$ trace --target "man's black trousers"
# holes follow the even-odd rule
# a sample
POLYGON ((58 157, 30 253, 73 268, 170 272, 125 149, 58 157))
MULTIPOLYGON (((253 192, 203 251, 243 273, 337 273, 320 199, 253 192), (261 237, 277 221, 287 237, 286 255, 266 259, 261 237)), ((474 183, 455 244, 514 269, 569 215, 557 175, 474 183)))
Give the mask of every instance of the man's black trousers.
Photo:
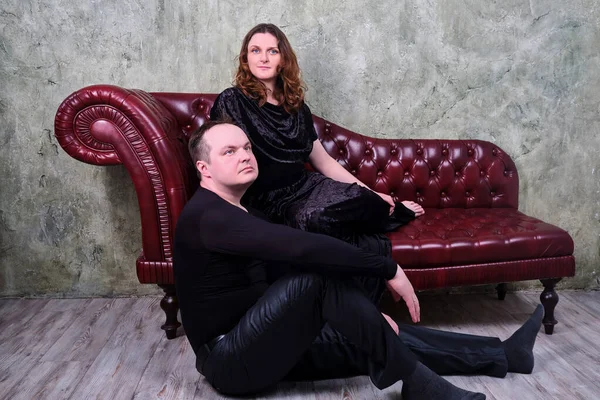
POLYGON ((237 395, 254 393, 267 388, 284 379, 303 380, 327 379, 358 375, 369 375, 374 385, 382 390, 412 373, 418 360, 439 374, 482 374, 501 377, 507 374, 507 360, 498 338, 484 337, 438 331, 409 325, 400 325, 400 336, 396 334, 383 317, 362 285, 352 278, 337 278, 308 273, 302 274, 295 273, 279 278, 248 311, 233 330, 226 334, 210 353, 200 369, 211 385, 224 394, 237 395))

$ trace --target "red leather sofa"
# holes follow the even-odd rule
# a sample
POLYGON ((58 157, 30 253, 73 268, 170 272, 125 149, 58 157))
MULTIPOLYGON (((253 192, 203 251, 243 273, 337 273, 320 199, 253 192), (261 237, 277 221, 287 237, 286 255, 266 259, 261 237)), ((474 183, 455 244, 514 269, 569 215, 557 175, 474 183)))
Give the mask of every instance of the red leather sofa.
MULTIPOLYGON (((417 290, 481 284, 497 284, 498 298, 503 299, 506 293, 506 282, 539 279, 545 285, 540 299, 545 308, 544 324, 546 333, 551 334, 555 325, 554 310, 559 299, 553 287, 561 278, 575 275, 574 242, 566 231, 518 211, 519 178, 514 162, 501 148, 489 142, 472 140, 375 139, 352 132, 315 116, 314 125, 326 150, 345 167, 370 187, 399 199, 416 201, 426 209, 426 214, 389 235, 392 242, 394 259, 403 267, 417 290)), ((187 142, 190 135, 207 120, 216 94, 152 93, 106 85, 97 85, 80 89, 64 100, 55 116, 55 135, 66 152, 77 160, 96 165, 125 165, 136 188, 141 216, 143 251, 135 263, 140 283, 158 284, 166 293, 160 305, 166 314, 166 323, 162 326, 168 338, 174 338, 179 324, 177 317, 178 306, 172 274, 173 234, 179 214, 199 184, 187 150, 187 142)))

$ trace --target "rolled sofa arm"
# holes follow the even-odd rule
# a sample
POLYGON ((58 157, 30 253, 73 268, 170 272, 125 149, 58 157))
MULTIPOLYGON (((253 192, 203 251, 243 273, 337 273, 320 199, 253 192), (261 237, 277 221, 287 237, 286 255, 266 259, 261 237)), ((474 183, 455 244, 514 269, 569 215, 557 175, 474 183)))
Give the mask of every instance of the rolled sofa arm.
MULTIPOLYGON (((136 189, 141 214, 143 253, 137 262, 172 262, 172 239, 177 219, 184 205, 193 192, 195 179, 187 154, 185 138, 174 116, 158 101, 149 94, 140 90, 131 90, 109 85, 95 85, 80 89, 65 99, 58 109, 55 119, 55 135, 63 149, 71 156, 83 162, 96 165, 124 165, 128 171, 136 189)), ((171 271, 165 271, 164 279, 154 276, 152 282, 171 283, 171 271)), ((141 282, 147 279, 140 277, 141 282)))

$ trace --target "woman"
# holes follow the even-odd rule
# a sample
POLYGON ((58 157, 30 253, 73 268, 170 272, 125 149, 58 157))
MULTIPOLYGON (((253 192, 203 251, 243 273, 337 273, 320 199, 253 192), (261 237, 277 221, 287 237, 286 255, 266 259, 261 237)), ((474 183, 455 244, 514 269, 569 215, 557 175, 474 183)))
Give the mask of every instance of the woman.
MULTIPOLYGON (((314 127, 311 113, 304 101, 304 90, 296 57, 284 33, 273 24, 259 24, 250 31, 243 40, 234 87, 227 89, 218 96, 211 111, 211 119, 230 118, 247 133, 250 139, 259 165, 259 177, 243 199, 250 205, 262 211, 274 221, 304 230, 334 236, 359 246, 372 248, 372 243, 365 244, 363 239, 373 239, 373 234, 390 231, 424 213, 421 206, 413 202, 395 203, 389 195, 372 191, 329 156, 318 139, 314 127), (308 172, 304 166, 308 161, 317 172, 308 172)), ((375 241, 384 241, 386 248, 379 252, 389 252, 387 241, 379 235, 375 241)))

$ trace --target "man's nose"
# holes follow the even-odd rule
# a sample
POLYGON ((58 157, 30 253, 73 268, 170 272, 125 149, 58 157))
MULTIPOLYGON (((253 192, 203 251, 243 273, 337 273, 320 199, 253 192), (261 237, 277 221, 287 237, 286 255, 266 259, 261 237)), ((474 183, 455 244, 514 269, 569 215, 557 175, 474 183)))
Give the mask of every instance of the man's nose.
POLYGON ((250 152, 246 151, 240 151, 240 162, 245 163, 245 162, 249 162, 250 158, 251 157, 250 152))

